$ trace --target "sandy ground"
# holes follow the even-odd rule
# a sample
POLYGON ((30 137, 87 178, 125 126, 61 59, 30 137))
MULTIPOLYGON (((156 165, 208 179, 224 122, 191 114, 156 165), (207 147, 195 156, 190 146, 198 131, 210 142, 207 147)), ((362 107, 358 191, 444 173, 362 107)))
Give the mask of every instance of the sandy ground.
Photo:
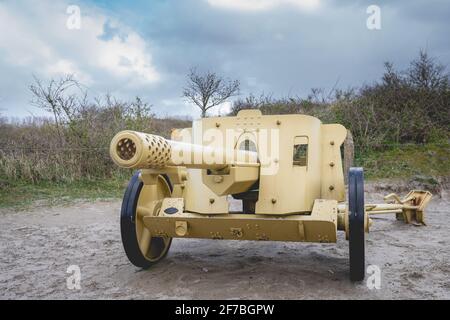
MULTIPOLYGON (((377 218, 367 240, 367 264, 380 266, 381 272, 381 288, 370 290, 365 283, 353 284, 348 279, 348 244, 340 232, 337 245, 298 243, 219 241, 175 239, 167 258, 151 269, 144 271, 132 266, 128 261, 122 249, 119 228, 119 215, 120 201, 88 203, 81 202, 71 206, 47 208, 37 207, 27 211, 16 212, 9 210, 0 210, 0 299, 163 299, 170 298, 203 299, 404 299, 450 299, 450 196, 448 191, 442 193, 442 198, 435 198, 429 206, 427 215, 428 227, 416 227, 395 221, 394 217, 377 218), (81 270, 81 290, 69 290, 66 285, 67 269, 71 265, 78 265, 81 270)), ((381 200, 381 194, 371 194, 370 200, 381 200)))

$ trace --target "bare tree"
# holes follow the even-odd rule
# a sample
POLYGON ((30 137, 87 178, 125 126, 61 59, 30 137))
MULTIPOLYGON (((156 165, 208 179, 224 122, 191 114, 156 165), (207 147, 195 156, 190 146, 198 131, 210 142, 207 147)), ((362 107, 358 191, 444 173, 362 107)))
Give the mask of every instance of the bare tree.
POLYGON ((409 79, 412 84, 418 88, 423 89, 428 89, 433 90, 445 87, 448 87, 449 75, 445 70, 445 66, 439 63, 433 58, 428 55, 427 51, 421 50, 418 58, 412 61, 409 70, 409 79))
POLYGON ((229 98, 238 94, 239 92, 240 82, 237 80, 227 80, 219 76, 215 73, 209 71, 204 74, 199 74, 195 68, 192 68, 188 75, 187 84, 183 91, 183 95, 188 101, 192 102, 200 108, 202 113, 202 118, 206 117, 206 112, 210 109, 225 102, 229 98))
POLYGON ((29 87, 33 95, 32 104, 53 114, 54 119, 57 132, 61 142, 62 142, 62 135, 61 130, 64 125, 74 120, 76 114, 80 112, 80 102, 86 101, 87 94, 80 83, 75 79, 73 75, 67 75, 57 80, 51 79, 47 85, 43 85, 41 81, 36 77, 34 75, 34 82, 36 82, 29 87), (83 98, 80 99, 80 93, 83 98))

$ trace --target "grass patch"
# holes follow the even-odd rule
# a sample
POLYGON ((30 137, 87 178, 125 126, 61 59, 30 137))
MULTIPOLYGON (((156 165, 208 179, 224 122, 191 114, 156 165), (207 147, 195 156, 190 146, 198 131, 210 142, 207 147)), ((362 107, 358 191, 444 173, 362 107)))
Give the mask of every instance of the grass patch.
POLYGON ((402 145, 379 151, 372 151, 361 153, 356 155, 355 164, 364 168, 365 172, 365 177, 369 179, 392 178, 405 178, 407 179, 419 176, 424 177, 437 177, 450 175, 450 143, 441 143, 439 144, 411 145, 402 145))
POLYGON ((124 190, 126 185, 126 181, 116 179, 112 180, 108 179, 102 180, 85 180, 63 183, 58 183, 44 182, 37 184, 31 184, 24 182, 2 182, 0 197, 0 208, 4 208, 8 207, 17 209, 29 207, 37 202, 41 202, 45 205, 53 205, 70 204, 79 199, 88 200, 108 199, 115 198, 120 199, 123 195, 124 190))

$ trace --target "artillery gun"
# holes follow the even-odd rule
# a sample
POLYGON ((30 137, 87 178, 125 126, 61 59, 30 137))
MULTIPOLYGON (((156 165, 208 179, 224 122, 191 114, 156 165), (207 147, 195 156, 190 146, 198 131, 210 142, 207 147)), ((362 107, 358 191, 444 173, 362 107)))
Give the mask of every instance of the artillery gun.
POLYGON ((407 223, 425 224, 424 210, 432 195, 428 191, 413 190, 402 200, 396 194, 387 195, 385 204, 364 204, 364 180, 362 168, 350 168, 348 175, 348 202, 346 198, 341 148, 348 131, 340 124, 322 124, 319 119, 304 115, 262 115, 259 110, 242 110, 234 117, 208 118, 194 121, 192 128, 173 130, 171 140, 155 135, 131 131, 120 132, 111 140, 110 153, 113 160, 120 167, 138 170, 131 179, 125 192, 121 212, 121 234, 125 252, 131 263, 139 267, 146 268, 164 258, 170 247, 172 238, 201 238, 235 240, 282 241, 336 243, 338 230, 344 232, 349 244, 350 280, 359 281, 365 277, 365 236, 372 222, 369 215, 392 213, 407 223), (235 202, 242 201, 242 206, 236 209, 235 202))

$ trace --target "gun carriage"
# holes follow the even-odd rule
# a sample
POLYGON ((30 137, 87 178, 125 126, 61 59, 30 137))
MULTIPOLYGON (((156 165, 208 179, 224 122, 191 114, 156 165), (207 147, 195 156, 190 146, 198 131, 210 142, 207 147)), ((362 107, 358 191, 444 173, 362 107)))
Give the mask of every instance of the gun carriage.
POLYGON ((344 174, 342 162, 342 146, 347 134, 346 128, 338 124, 323 124, 319 119, 304 115, 263 115, 257 110, 242 110, 234 117, 205 118, 193 122, 192 128, 173 130, 171 140, 155 135, 131 131, 120 132, 111 141, 110 156, 119 167, 137 170, 126 189, 121 210, 121 235, 126 254, 131 262, 138 267, 147 268, 166 256, 173 238, 201 238, 235 240, 284 241, 336 243, 338 231, 344 232, 349 244, 349 258, 350 278, 355 281, 363 280, 365 273, 365 236, 372 223, 370 215, 391 213, 405 222, 425 224, 424 209, 432 196, 428 191, 414 190, 401 200, 396 194, 387 195, 385 204, 366 204, 364 200, 364 180, 362 168, 349 168, 347 189, 344 183, 344 174), (236 209, 233 204, 237 200, 242 201, 242 208, 236 209))

